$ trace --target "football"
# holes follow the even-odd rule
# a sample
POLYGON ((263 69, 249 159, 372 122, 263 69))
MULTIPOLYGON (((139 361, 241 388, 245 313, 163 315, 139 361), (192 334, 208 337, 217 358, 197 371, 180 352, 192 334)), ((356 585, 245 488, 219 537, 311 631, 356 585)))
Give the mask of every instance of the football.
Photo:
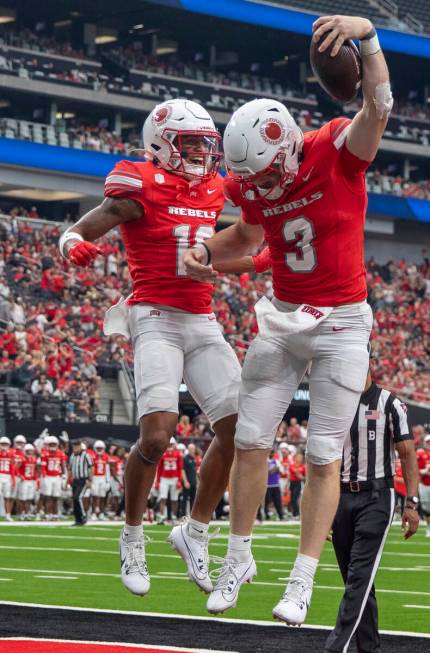
POLYGON ((361 83, 362 76, 360 52, 352 40, 346 40, 335 57, 331 57, 330 54, 334 43, 323 52, 319 52, 318 48, 322 41, 316 42, 312 38, 310 49, 310 62, 314 74, 322 88, 335 100, 344 103, 352 102, 357 96, 361 83))

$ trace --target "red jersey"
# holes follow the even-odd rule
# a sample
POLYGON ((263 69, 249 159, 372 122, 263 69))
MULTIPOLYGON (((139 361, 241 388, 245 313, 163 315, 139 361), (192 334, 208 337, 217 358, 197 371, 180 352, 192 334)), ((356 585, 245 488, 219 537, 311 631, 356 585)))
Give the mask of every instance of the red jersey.
POLYGON ((327 307, 363 301, 367 295, 364 260, 364 227, 367 204, 365 173, 369 163, 359 159, 349 151, 344 143, 350 123, 350 119, 338 118, 331 121, 318 130, 305 133, 304 138, 304 160, 294 181, 277 201, 245 199, 239 184, 227 176, 225 182, 225 195, 234 205, 242 207, 242 217, 245 223, 262 225, 272 260, 274 296, 282 301, 298 304, 308 303, 316 306, 327 307))
POLYGON ((157 482, 161 478, 173 478, 182 479, 183 459, 179 450, 175 449, 168 449, 163 455, 159 463, 157 471, 157 482))
POLYGON ((121 458, 115 455, 111 455, 109 458, 109 462, 113 467, 113 473, 116 478, 121 481, 123 479, 125 466, 125 461, 121 458))
POLYGON ((14 475, 15 469, 14 471, 13 458, 13 453, 11 449, 5 451, 0 451, 0 474, 14 475))
POLYGON ((212 236, 214 232, 216 221, 224 205, 222 178, 218 175, 209 181, 196 184, 156 166, 151 162, 140 162, 120 161, 106 178, 105 197, 128 198, 139 203, 145 209, 141 218, 119 225, 125 246, 133 287, 133 292, 129 304, 146 303, 170 306, 192 313, 211 313, 212 284, 193 281, 186 275, 183 264, 184 253, 190 247, 212 236))
POLYGON ((94 476, 102 477, 106 476, 107 472, 107 468, 110 462, 110 457, 107 453, 99 454, 93 451, 92 450, 91 455, 93 459, 93 470, 94 476))
POLYGON ((290 464, 289 471, 289 475, 290 481, 294 481, 303 480, 306 476, 306 468, 304 464, 296 464, 295 462, 290 464), (299 472, 302 478, 297 477, 299 472))
POLYGON ((13 458, 13 462, 14 468, 17 474, 20 474, 20 472, 23 462, 25 459, 25 455, 23 451, 12 447, 9 451, 12 453, 13 458))
POLYGON ((41 476, 56 477, 61 476, 63 472, 63 466, 67 461, 67 456, 60 450, 52 451, 46 450, 42 450, 40 458, 42 467, 41 468, 41 476))
POLYGON ((29 456, 25 456, 23 463, 20 470, 20 475, 23 480, 37 480, 38 476, 37 471, 37 458, 34 454, 29 456))
POLYGON ((420 474, 420 483, 427 486, 430 486, 430 451, 423 449, 418 449, 417 451, 418 467, 420 471, 427 470, 427 474, 420 474))
POLYGON ((395 460, 395 470, 394 475, 403 480, 399 481, 394 480, 394 488, 397 493, 402 496, 406 496, 406 486, 403 479, 403 472, 400 460, 395 460))

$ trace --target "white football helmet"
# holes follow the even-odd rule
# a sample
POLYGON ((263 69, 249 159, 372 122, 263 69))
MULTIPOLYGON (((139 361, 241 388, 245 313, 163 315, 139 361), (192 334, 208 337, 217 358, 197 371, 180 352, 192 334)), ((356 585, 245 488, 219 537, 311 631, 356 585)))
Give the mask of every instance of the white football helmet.
POLYGON ((258 99, 246 103, 233 114, 224 132, 224 153, 226 165, 233 178, 241 182, 242 190, 246 198, 251 200, 260 198, 277 199, 294 179, 299 169, 301 152, 303 147, 303 133, 287 109, 281 102, 270 99, 258 99), (259 179, 276 171, 281 174, 276 176, 272 186, 262 188, 258 186, 259 179))
POLYGON ((9 438, 5 436, 1 436, 3 437, 0 437, 0 450, 5 451, 7 451, 11 445, 11 442, 9 438))
POLYGON ((30 453, 30 454, 34 453, 35 449, 33 445, 30 443, 26 443, 24 447, 24 452, 26 453, 30 453))
POLYGON ((55 436, 49 436, 46 440, 45 442, 48 448, 48 450, 53 451, 57 450, 57 449, 59 445, 59 441, 57 437, 55 436))
POLYGON ((154 108, 145 121, 143 129, 143 140, 146 156, 168 171, 181 175, 189 179, 197 178, 204 181, 215 175, 218 169, 221 157, 220 150, 220 144, 221 138, 211 117, 204 107, 193 101, 185 99, 174 99, 159 104, 154 108))
POLYGON ((98 453, 104 453, 106 449, 106 446, 104 442, 100 440, 96 440, 93 446, 94 451, 95 451, 98 453))
POLYGON ((27 441, 24 435, 18 434, 20 435, 15 436, 14 441, 14 447, 17 449, 22 450, 27 441))

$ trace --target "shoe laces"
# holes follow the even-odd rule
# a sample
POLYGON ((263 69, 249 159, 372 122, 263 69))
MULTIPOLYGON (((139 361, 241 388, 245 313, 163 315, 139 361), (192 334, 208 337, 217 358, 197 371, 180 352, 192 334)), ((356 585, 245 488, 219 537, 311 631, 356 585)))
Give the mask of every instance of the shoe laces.
POLYGON ((218 567, 214 569, 209 573, 209 577, 217 582, 214 589, 220 591, 227 590, 232 591, 233 587, 240 581, 236 572, 237 567, 241 564, 231 558, 225 558, 217 556, 210 556, 210 561, 218 565, 218 567))
POLYGON ((144 576, 148 576, 148 570, 145 555, 145 546, 151 542, 151 540, 148 536, 144 535, 137 540, 133 540, 129 542, 123 538, 123 542, 125 547, 129 573, 139 573, 144 576))
POLYGON ((296 604, 301 610, 304 602, 304 596, 305 592, 309 589, 309 585, 307 581, 299 577, 290 577, 285 591, 281 601, 288 601, 296 604))

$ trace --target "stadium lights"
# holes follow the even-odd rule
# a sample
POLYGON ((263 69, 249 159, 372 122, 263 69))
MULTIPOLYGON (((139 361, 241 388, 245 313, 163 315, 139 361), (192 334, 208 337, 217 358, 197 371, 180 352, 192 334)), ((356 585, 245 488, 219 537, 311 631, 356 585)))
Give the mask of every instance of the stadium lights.
POLYGON ((0 24, 6 24, 4 23, 14 22, 16 19, 16 11, 13 9, 6 7, 1 6, 0 9, 0 24))
POLYGON ((160 56, 168 54, 172 54, 177 52, 178 48, 178 43, 175 41, 164 39, 160 39, 159 43, 156 48, 156 54, 160 56))
POLYGON ((140 24, 138 24, 134 25, 132 29, 135 30, 139 30, 144 28, 144 24, 142 23, 140 24))
POLYGON ((70 119, 76 117, 76 114, 72 112, 57 112, 56 114, 56 118, 57 120, 66 119, 70 119))
POLYGON ((97 27, 95 39, 94 40, 97 45, 110 43, 114 42, 118 40, 118 33, 116 29, 108 27, 97 27))

